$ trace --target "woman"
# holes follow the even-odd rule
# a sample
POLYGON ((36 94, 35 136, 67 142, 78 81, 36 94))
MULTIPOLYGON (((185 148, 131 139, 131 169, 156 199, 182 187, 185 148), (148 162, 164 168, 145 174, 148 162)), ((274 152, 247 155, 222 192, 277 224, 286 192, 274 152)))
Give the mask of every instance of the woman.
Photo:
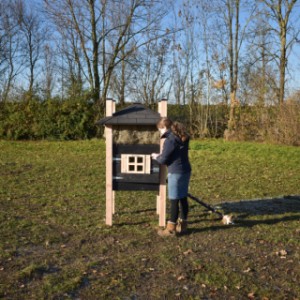
POLYGON ((187 221, 189 209, 187 198, 188 189, 191 172, 191 167, 188 156, 189 136, 186 132, 184 126, 178 122, 173 122, 169 119, 164 117, 157 123, 157 127, 160 132, 161 138, 165 138, 162 154, 152 153, 152 158, 158 161, 159 164, 167 165, 168 169, 168 195, 170 202, 170 219, 167 223, 167 227, 163 230, 159 230, 158 234, 162 236, 173 236, 177 233, 185 233, 187 230, 187 221), (179 211, 179 204, 180 206, 180 218, 178 221, 179 211))

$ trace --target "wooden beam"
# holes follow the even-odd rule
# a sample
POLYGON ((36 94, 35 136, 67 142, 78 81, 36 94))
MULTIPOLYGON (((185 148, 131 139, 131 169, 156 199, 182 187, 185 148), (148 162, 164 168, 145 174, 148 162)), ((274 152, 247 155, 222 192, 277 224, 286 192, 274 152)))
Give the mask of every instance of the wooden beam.
POLYGON ((113 145, 112 126, 110 125, 106 125, 105 129, 106 147, 106 224, 111 226, 112 224, 112 217, 114 209, 114 203, 112 186, 113 182, 112 183, 113 177, 113 172, 112 163, 113 159, 112 155, 113 151, 112 147, 113 145))
MULTIPOLYGON (((106 125, 105 127, 106 149, 106 224, 110 226, 112 225, 112 217, 115 211, 115 203, 113 187, 113 130, 111 125, 106 125)), ((115 108, 115 101, 111 99, 107 99, 106 104, 106 115, 107 117, 111 116, 114 112, 115 108)))
MULTIPOLYGON (((159 196, 157 196, 157 211, 159 215, 159 226, 165 226, 166 224, 166 195, 167 197, 166 188, 166 183, 167 169, 165 165, 160 165, 160 181, 159 192, 159 196)), ((162 99, 158 104, 158 113, 159 111, 161 117, 167 117, 167 101, 166 99, 162 99)), ((160 139, 160 152, 162 152, 163 145, 164 143, 164 139, 160 139)))
POLYGON ((113 189, 112 194, 112 200, 113 198, 112 203, 112 214, 115 214, 115 192, 113 189))

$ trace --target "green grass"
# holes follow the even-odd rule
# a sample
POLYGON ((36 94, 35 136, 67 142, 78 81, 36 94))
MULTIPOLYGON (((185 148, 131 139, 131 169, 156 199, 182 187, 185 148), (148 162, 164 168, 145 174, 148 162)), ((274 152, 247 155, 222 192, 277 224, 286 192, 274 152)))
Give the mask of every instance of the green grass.
POLYGON ((190 157, 193 169, 190 188, 192 194, 236 217, 235 226, 225 226, 213 215, 191 200, 190 205, 189 234, 173 239, 162 239, 156 233, 158 221, 155 205, 156 194, 152 192, 117 192, 113 227, 105 226, 105 141, 92 140, 75 142, 0 142, 0 298, 7 299, 237 299, 246 299, 252 295, 257 299, 296 299, 299 295, 300 269, 299 264, 300 238, 300 148, 250 143, 227 143, 219 140, 195 141, 191 143, 190 157))
POLYGON ((193 142, 191 146, 191 156, 194 167, 191 188, 191 192, 197 193, 198 192, 194 187, 201 185, 202 189, 200 193, 204 197, 213 201, 220 199, 232 200, 247 199, 284 195, 299 191, 298 187, 300 180, 299 168, 300 164, 300 152, 299 148, 249 143, 228 143, 220 141, 209 141, 207 142, 193 142))

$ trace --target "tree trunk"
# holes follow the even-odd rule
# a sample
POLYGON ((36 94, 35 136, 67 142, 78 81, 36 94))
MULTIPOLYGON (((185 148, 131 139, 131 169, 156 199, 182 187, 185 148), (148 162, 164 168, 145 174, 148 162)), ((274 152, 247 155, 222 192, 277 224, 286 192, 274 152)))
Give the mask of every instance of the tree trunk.
POLYGON ((33 93, 34 77, 34 68, 35 62, 34 64, 33 56, 31 40, 31 36, 30 35, 29 47, 29 51, 30 71, 29 88, 29 96, 32 97, 33 93))
POLYGON ((120 91, 120 97, 119 101, 122 106, 125 104, 125 90, 126 78, 125 73, 126 69, 125 56, 124 49, 122 49, 122 57, 121 70, 121 74, 120 91))
POLYGON ((97 24, 95 14, 95 0, 89 0, 89 6, 91 18, 91 31, 93 50, 92 49, 93 57, 92 65, 94 77, 94 82, 92 94, 92 97, 95 103, 98 101, 100 93, 100 79, 98 66, 99 60, 99 44, 97 34, 97 24))
POLYGON ((227 129, 225 133, 225 139, 233 135, 236 128, 235 116, 236 94, 237 90, 238 74, 238 67, 239 51, 238 47, 239 41, 239 0, 235 0, 235 12, 234 14, 232 4, 229 0, 227 1, 228 17, 229 43, 229 55, 230 63, 229 61, 230 81, 230 102, 229 117, 228 122, 227 129), (235 15, 235 36, 233 30, 233 18, 235 15))
POLYGON ((279 93, 279 105, 282 105, 284 101, 285 89, 285 74, 287 61, 286 52, 286 31, 284 25, 281 29, 281 40, 280 59, 280 74, 279 93))

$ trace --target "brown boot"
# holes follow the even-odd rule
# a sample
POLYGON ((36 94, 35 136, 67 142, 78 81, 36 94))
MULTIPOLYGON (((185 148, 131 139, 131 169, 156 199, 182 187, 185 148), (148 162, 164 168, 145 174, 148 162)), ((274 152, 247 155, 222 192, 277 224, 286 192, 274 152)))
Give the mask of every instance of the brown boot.
POLYGON ((187 232, 187 226, 188 224, 186 220, 180 219, 179 218, 176 228, 176 232, 180 234, 183 234, 187 232))
POLYGON ((176 234, 176 224, 169 221, 168 220, 167 225, 165 229, 159 229, 158 231, 158 235, 162 236, 163 237, 175 236, 176 234))

